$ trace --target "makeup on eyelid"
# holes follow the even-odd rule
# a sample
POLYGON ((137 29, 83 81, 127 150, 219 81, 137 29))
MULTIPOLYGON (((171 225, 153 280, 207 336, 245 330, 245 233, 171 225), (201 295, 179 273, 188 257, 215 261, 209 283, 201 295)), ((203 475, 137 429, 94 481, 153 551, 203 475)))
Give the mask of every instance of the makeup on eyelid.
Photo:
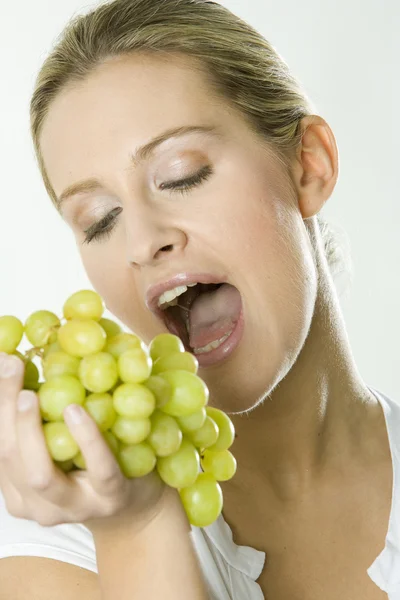
MULTIPOLYGON (((156 177, 154 171, 160 170, 160 164, 161 160, 168 160, 168 149, 163 152, 162 156, 155 155, 152 159, 153 164, 149 178, 155 185, 158 190, 158 181, 166 183, 176 181, 182 181, 186 179, 191 179, 193 175, 208 167, 196 167, 195 164, 190 168, 187 162, 187 155, 192 156, 194 163, 212 162, 210 159, 210 147, 207 152, 195 149, 189 150, 182 148, 178 154, 185 153, 185 155, 177 157, 172 163, 168 163, 168 167, 167 171, 170 175, 156 177), (178 163, 183 163, 182 173, 174 173, 174 168, 178 163), (189 172, 194 174, 185 174, 186 168, 189 168, 189 172)), ((92 191, 90 192, 78 193, 64 201, 60 209, 61 214, 65 219, 69 212, 65 207, 71 202, 73 207, 77 199, 79 199, 79 208, 77 213, 72 217, 71 222, 73 226, 78 226, 78 219, 82 213, 82 205, 84 201, 90 200, 93 197, 85 195, 95 193, 92 191)), ((174 152, 178 152, 176 148, 173 148, 174 152)), ((131 166, 126 169, 129 171, 131 166)))
MULTIPOLYGON (((194 188, 206 181, 213 175, 214 170, 211 166, 207 165, 191 176, 183 179, 168 181, 160 184, 159 189, 173 192, 177 192, 183 195, 190 192, 194 188)), ((104 239, 110 237, 112 231, 116 225, 118 215, 122 210, 118 212, 117 216, 115 218, 111 218, 111 213, 115 211, 116 209, 108 213, 102 218, 86 229, 83 230, 86 236, 83 242, 85 244, 89 244, 94 240, 104 239)))

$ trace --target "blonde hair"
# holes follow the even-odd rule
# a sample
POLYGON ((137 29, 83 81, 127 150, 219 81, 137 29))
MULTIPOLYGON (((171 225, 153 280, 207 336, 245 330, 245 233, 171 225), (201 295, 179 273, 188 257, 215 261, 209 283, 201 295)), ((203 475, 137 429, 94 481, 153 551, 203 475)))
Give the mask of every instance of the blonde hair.
MULTIPOLYGON (((39 167, 47 192, 56 206, 56 197, 47 175, 39 142, 42 127, 53 100, 66 86, 85 80, 95 68, 110 58, 135 53, 169 58, 173 55, 191 57, 193 67, 201 69, 213 93, 242 114, 249 126, 272 151, 280 164, 288 170, 291 158, 301 141, 300 121, 306 116, 315 114, 314 107, 299 83, 293 76, 284 60, 270 43, 254 28, 224 7, 215 2, 207 0, 112 0, 101 4, 87 13, 75 16, 66 26, 38 73, 30 105, 31 134, 39 167)), ((318 214, 313 220, 317 219, 326 257, 331 273, 350 272, 348 263, 331 225, 318 214)))

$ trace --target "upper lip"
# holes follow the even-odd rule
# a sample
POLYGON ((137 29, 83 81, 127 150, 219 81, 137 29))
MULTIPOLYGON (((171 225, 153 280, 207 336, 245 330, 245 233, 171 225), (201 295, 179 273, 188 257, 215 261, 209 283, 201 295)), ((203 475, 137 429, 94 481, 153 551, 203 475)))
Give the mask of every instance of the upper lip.
POLYGON ((164 312, 158 305, 158 299, 163 293, 176 287, 195 283, 212 284, 225 283, 226 279, 220 276, 207 273, 180 273, 166 281, 154 284, 147 289, 145 301, 147 308, 163 320, 164 320, 164 312))

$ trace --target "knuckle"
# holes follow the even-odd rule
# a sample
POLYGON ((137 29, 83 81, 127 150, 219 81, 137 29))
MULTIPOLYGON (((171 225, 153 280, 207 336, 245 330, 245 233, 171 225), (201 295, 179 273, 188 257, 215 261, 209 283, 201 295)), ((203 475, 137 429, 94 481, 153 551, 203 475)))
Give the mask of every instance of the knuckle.
POLYGON ((28 478, 28 485, 34 490, 39 492, 43 492, 48 490, 52 487, 53 481, 53 476, 51 472, 32 472, 28 478))
POLYGON ((15 382, 11 379, 7 379, 6 382, 0 378, 0 401, 2 406, 5 407, 10 404, 15 402, 15 399, 18 393, 19 389, 15 382))
POLYGON ((100 440, 99 436, 100 434, 99 433, 95 431, 96 432, 89 432, 84 442, 85 447, 88 451, 92 451, 98 449, 99 445, 99 440, 100 440))
POLYGON ((13 517, 18 519, 27 518, 27 516, 23 510, 18 507, 10 507, 12 508, 7 508, 8 513, 13 517))
POLYGON ((120 484, 119 477, 118 478, 119 473, 115 466, 114 465, 110 465, 108 466, 103 468, 99 474, 98 477, 101 483, 111 485, 120 484))
POLYGON ((41 527, 49 527, 54 526, 63 522, 60 518, 59 511, 54 510, 46 508, 44 511, 43 508, 36 505, 33 505, 31 512, 32 515, 31 519, 38 523, 41 527))
POLYGON ((44 527, 48 527, 53 526, 57 524, 55 519, 51 517, 53 516, 51 515, 45 515, 42 513, 33 516, 33 520, 37 522, 40 526, 44 527))
POLYGON ((25 508, 23 503, 15 500, 11 501, 7 501, 5 498, 5 504, 7 512, 12 516, 16 518, 27 518, 27 516, 25 508))
POLYGON ((15 457, 16 452, 15 445, 11 443, 9 439, 1 439, 0 437, 0 460, 3 461, 8 461, 15 457))

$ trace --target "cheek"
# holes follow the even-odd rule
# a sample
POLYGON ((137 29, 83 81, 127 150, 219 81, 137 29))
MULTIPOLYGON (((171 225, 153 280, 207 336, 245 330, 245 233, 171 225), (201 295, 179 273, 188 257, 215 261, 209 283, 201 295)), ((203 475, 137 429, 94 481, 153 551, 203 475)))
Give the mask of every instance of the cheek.
POLYGON ((93 287, 103 298, 109 311, 124 324, 127 329, 135 333, 147 344, 160 332, 160 325, 153 315, 148 311, 141 296, 141 290, 136 284, 131 270, 123 263, 115 258, 122 254, 118 251, 111 251, 110 244, 107 251, 104 255, 96 249, 93 253, 82 251, 81 256, 85 271, 93 287))
POLYGON ((258 330, 262 346, 264 338, 271 340, 272 346, 280 357, 297 353, 299 347, 303 342, 310 325, 314 308, 317 285, 317 275, 303 220, 297 209, 281 199, 270 195, 266 196, 260 193, 255 199, 248 198, 247 205, 237 212, 226 226, 226 234, 222 233, 221 237, 225 246, 225 256, 229 257, 233 276, 237 275, 244 285, 243 291, 253 332, 252 338, 256 339, 258 330))
POLYGON ((274 223, 276 227, 266 255, 268 278, 268 291, 266 288, 267 307, 273 312, 274 336, 278 356, 291 360, 300 350, 304 343, 310 328, 315 305, 318 281, 317 272, 309 246, 303 220, 294 210, 291 217, 283 219, 277 218, 274 223))

